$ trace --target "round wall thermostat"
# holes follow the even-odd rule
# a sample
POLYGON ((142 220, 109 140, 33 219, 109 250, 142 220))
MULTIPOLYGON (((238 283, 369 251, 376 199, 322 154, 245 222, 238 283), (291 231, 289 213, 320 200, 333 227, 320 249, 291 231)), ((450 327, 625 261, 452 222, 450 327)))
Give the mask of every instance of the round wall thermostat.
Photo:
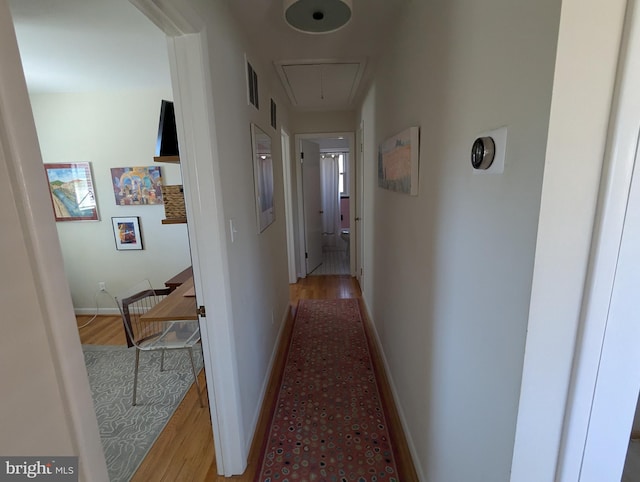
POLYGON ((493 138, 489 137, 481 137, 476 139, 472 147, 471 160, 472 168, 480 170, 485 170, 489 168, 493 162, 495 155, 495 144, 493 138))

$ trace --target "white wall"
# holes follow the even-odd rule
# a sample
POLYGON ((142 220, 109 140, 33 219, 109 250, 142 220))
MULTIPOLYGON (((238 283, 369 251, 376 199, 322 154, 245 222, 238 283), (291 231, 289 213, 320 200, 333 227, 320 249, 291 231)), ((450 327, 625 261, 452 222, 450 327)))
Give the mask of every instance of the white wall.
MULTIPOLYGON (((147 278, 157 287, 163 287, 165 281, 191 264, 186 224, 162 225, 164 206, 116 206, 111 180, 110 167, 161 166, 164 184, 182 184, 179 165, 154 162, 161 99, 171 99, 171 90, 164 90, 61 94, 34 94, 31 100, 44 163, 58 163, 82 161, 91 162, 100 220, 96 222, 56 222, 64 257, 66 273, 77 312, 92 313, 96 310, 95 294, 100 281, 104 281, 109 292, 115 296, 140 280, 147 278), (111 218, 117 216, 139 216, 144 248, 142 251, 116 251, 111 218)), ((115 310, 114 304, 107 296, 98 296, 99 309, 115 310)))
POLYGON ((206 28, 213 92, 213 99, 218 151, 214 155, 219 166, 222 183, 222 202, 226 221, 233 220, 236 233, 232 243, 227 231, 227 252, 233 323, 232 331, 235 342, 244 443, 249 446, 260 407, 261 391, 268 376, 269 363, 274 351, 277 336, 288 307, 288 274, 280 132, 281 126, 291 132, 287 122, 287 111, 282 91, 273 68, 254 56, 252 47, 243 35, 223 3, 193 0, 192 4, 202 15, 206 28), (274 190, 275 222, 262 232, 258 232, 255 204, 250 126, 252 121, 271 136, 274 173, 274 190), (257 73, 259 81, 260 112, 247 103, 245 52, 257 73), (276 100, 278 116, 278 130, 273 129, 269 122, 269 101, 272 96, 276 100))
POLYGON ((3 429, 3 435, 0 439, 0 448, 4 455, 52 454, 53 446, 57 447, 57 455, 73 455, 75 451, 70 426, 58 388, 51 350, 36 297, 36 287, 31 270, 20 215, 13 194, 7 160, 2 153, 9 146, 0 145, 0 200, 3 206, 2 217, 3 234, 0 238, 0 270, 3 274, 1 281, 0 300, 6 332, 0 339, 0 380, 5 388, 0 419, 3 429), (15 360, 21 360, 27 363, 20 363, 15 360))
POLYGON ((340 132, 355 131, 356 127, 356 113, 353 111, 328 111, 324 112, 306 111, 299 111, 291 113, 291 123, 294 134, 304 134, 334 132, 340 132))
POLYGON ((79 480, 107 481, 108 477, 67 284, 59 282, 63 264, 53 219, 37 139, 9 10, 4 0, 0 0, 0 201, 2 205, 0 220, 2 227, 0 238, 0 306, 2 310, 3 335, 0 339, 0 383, 3 387, 0 408, 0 425, 2 429, 0 452, 4 455, 27 456, 79 455, 79 480))
POLYGON ((445 2, 410 2, 401 16, 361 110, 364 127, 365 196, 364 231, 365 246, 364 295, 382 343, 420 473, 428 481, 509 480, 525 340, 559 16, 560 1, 531 2, 454 0, 445 2), (410 126, 421 126, 419 196, 411 197, 377 188, 377 145, 386 138, 410 126), (480 132, 508 125, 506 165, 503 175, 479 175, 472 172, 469 159, 471 144, 480 132))

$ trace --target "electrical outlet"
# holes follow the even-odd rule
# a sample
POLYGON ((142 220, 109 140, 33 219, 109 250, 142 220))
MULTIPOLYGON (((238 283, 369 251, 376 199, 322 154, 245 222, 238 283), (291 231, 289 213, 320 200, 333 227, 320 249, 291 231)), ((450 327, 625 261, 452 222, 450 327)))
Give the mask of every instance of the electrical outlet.
POLYGON ((106 291, 106 283, 103 281, 98 283, 99 285, 99 290, 102 291, 106 291))

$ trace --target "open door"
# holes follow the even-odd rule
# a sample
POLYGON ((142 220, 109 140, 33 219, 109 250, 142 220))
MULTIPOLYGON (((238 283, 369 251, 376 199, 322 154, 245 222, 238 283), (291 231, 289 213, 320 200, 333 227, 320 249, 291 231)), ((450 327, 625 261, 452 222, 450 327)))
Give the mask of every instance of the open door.
POLYGON ((353 227, 355 243, 353 243, 355 254, 351 254, 355 260, 355 274, 362 288, 364 285, 363 279, 364 249, 363 222, 364 199, 364 121, 361 121, 357 143, 357 154, 351 157, 355 160, 355 192, 353 197, 355 201, 355 215, 353 221, 353 227))
POLYGON ((301 144, 303 197, 304 211, 305 245, 306 274, 313 272, 322 262, 322 215, 320 181, 320 148, 318 143, 302 139, 301 144))

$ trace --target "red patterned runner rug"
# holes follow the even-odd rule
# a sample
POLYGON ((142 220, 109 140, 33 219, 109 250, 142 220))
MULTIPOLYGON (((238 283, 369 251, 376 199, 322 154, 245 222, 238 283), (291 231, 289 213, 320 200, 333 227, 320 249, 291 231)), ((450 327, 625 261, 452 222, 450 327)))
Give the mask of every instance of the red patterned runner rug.
POLYGON ((338 299, 334 300, 300 300, 280 389, 264 450, 261 464, 255 480, 262 482, 342 481, 373 482, 378 481, 397 482, 398 477, 389 434, 357 299, 338 299))

